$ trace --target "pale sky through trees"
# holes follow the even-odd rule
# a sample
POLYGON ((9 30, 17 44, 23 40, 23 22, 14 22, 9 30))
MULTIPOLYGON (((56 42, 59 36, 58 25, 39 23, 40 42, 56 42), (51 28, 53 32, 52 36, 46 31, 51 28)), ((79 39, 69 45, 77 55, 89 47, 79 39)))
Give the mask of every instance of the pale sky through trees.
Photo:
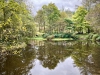
POLYGON ((36 14, 36 10, 37 12, 40 8, 41 9, 42 6, 46 4, 46 5, 51 2, 54 3, 55 3, 55 4, 61 11, 62 8, 67 9, 71 9, 69 10, 74 11, 76 7, 74 6, 79 5, 81 5, 81 0, 28 0, 28 4, 29 2, 30 7, 33 6, 34 6, 32 10, 34 14, 35 12, 36 14))

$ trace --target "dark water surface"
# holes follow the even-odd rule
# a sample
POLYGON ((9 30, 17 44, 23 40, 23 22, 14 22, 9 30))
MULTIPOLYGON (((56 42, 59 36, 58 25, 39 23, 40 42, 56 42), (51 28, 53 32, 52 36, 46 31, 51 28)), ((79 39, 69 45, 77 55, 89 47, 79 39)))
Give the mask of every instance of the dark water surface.
POLYGON ((100 45, 97 45, 100 43, 96 43, 89 41, 62 41, 56 42, 38 41, 33 41, 32 44, 33 44, 32 46, 28 46, 24 49, 22 49, 22 52, 16 55, 12 55, 4 56, 0 57, 0 75, 100 75, 100 45))

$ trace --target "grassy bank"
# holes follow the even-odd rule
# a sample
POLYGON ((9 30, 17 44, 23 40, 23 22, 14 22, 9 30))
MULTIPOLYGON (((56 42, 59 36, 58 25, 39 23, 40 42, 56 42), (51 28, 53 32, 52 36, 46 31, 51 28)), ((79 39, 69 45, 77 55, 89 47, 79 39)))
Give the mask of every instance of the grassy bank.
MULTIPOLYGON (((54 38, 50 40, 54 41, 58 41, 69 40, 74 40, 71 38, 54 38)), ((30 38, 32 41, 32 39, 35 40, 48 40, 45 38, 40 37, 36 37, 34 38, 30 38)))
POLYGON ((96 40, 96 38, 100 35, 96 34, 90 33, 88 34, 77 34, 73 35, 73 34, 69 36, 68 37, 68 33, 65 37, 61 37, 61 34, 60 36, 56 35, 58 36, 50 35, 46 36, 48 37, 46 37, 41 36, 43 35, 39 36, 32 38, 28 38, 31 40, 48 40, 55 41, 59 41, 68 40, 66 41, 71 40, 96 40))

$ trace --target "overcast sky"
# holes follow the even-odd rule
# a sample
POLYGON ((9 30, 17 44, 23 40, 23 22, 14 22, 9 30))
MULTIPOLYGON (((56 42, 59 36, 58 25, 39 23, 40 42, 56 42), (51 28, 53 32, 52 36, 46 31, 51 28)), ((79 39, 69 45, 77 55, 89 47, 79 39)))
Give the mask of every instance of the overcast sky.
POLYGON ((38 12, 39 8, 40 10, 42 6, 46 4, 46 5, 51 2, 54 3, 55 3, 55 4, 61 11, 62 8, 66 9, 70 9, 72 11, 76 10, 75 9, 76 4, 77 5, 81 5, 81 0, 28 0, 29 2, 28 3, 32 9, 32 10, 35 14, 37 10, 38 12), (33 6, 33 7, 32 8, 32 6, 33 6))

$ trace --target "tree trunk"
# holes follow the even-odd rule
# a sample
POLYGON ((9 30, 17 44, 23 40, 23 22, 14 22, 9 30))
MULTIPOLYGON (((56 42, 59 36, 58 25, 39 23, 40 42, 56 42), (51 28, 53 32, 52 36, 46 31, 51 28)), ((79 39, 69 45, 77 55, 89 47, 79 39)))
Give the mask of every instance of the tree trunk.
POLYGON ((45 21, 44 23, 44 34, 45 32, 45 21))

